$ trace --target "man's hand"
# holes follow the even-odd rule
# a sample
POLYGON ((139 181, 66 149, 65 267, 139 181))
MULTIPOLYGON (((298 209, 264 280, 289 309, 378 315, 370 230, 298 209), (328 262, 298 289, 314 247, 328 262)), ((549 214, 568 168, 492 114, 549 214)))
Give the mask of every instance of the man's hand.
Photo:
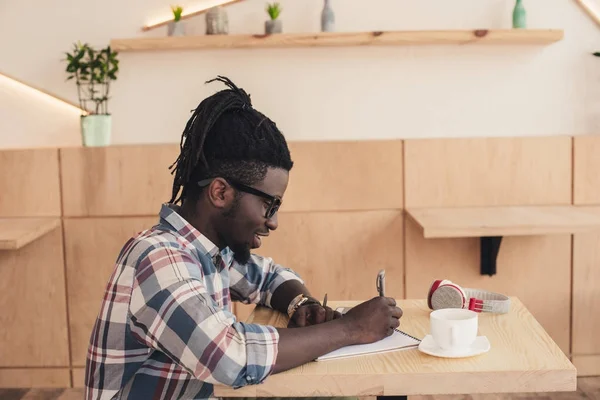
POLYGON ((340 313, 328 307, 323 307, 319 304, 307 304, 309 305, 304 305, 298 308, 291 318, 288 324, 288 328, 304 327, 318 324, 342 317, 340 313))
POLYGON ((351 326, 350 330, 358 344, 363 344, 377 341, 391 335, 399 325, 403 312, 396 304, 396 302, 393 298, 383 297, 375 297, 350 309, 344 316, 343 320, 351 326))

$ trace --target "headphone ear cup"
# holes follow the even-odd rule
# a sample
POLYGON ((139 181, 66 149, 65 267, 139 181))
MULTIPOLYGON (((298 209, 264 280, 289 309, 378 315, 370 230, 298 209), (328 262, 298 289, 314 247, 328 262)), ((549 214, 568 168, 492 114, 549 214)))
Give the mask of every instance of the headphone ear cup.
POLYGON ((429 300, 430 308, 434 310, 446 308, 464 308, 466 304, 466 295, 462 288, 452 282, 446 281, 450 283, 441 283, 431 294, 429 300))
POLYGON ((431 285, 429 289, 427 298, 428 300, 428 305, 430 309, 433 309, 433 306, 431 302, 432 296, 440 286, 447 284, 451 284, 452 282, 448 280, 434 280, 431 285))

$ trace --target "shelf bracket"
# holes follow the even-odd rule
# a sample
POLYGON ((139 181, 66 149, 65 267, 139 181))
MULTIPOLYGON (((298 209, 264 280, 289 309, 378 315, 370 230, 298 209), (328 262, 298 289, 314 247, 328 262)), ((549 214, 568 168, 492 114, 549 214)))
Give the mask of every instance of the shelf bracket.
POLYGON ((493 236, 489 237, 481 237, 480 242, 480 246, 481 260, 480 269, 481 275, 487 275, 492 276, 496 274, 497 268, 496 261, 502 239, 502 236, 493 236))

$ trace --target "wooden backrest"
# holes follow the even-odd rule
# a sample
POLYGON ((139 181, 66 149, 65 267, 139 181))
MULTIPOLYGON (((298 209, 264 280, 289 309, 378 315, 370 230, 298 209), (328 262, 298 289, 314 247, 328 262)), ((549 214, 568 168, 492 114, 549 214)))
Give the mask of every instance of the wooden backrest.
POLYGON ((518 138, 463 138, 441 139, 413 139, 405 141, 405 179, 406 207, 438 207, 473 206, 571 204, 571 137, 520 137, 518 138))
POLYGON ((0 187, 2 191, 0 198, 0 217, 34 217, 61 216, 59 169, 58 149, 26 149, 24 150, 6 150, 0 151, 0 187))

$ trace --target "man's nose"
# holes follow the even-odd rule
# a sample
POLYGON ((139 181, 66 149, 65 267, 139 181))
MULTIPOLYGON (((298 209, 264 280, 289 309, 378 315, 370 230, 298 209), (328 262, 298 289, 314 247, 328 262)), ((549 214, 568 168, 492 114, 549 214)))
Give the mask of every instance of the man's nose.
POLYGON ((278 213, 276 212, 272 217, 267 220, 266 225, 270 230, 276 230, 278 226, 278 213))

